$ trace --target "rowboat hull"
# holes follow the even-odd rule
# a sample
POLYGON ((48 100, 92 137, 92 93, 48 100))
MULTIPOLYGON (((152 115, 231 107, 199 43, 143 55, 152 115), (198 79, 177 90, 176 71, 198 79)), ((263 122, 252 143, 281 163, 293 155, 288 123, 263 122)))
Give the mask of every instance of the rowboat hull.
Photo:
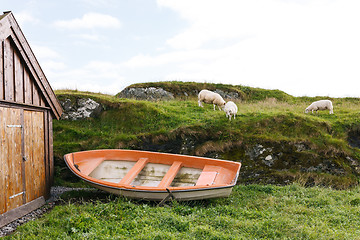
POLYGON ((177 200, 194 200, 223 197, 227 197, 231 194, 233 186, 236 184, 241 165, 239 162, 234 162, 222 160, 207 158, 183 155, 143 151, 112 149, 107 150, 97 150, 78 152, 66 154, 64 158, 67 165, 74 174, 98 189, 111 193, 131 198, 160 201, 170 195, 177 200))

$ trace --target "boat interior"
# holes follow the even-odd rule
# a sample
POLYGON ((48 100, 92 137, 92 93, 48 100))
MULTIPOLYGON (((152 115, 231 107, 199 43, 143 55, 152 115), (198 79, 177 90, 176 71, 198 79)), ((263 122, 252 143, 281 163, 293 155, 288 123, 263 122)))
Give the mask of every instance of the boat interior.
POLYGON ((100 181, 108 182, 114 184, 136 186, 162 188, 175 187, 190 187, 220 185, 227 185, 232 184, 240 167, 240 163, 235 163, 227 161, 189 156, 171 154, 153 153, 137 151, 96 150, 98 151, 87 151, 68 154, 66 160, 81 174, 100 181))

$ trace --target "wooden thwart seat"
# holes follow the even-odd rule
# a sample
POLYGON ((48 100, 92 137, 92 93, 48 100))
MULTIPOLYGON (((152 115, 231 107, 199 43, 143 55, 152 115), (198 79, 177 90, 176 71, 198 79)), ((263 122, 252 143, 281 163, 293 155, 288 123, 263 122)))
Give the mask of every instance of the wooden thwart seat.
POLYGON ((182 163, 177 161, 175 161, 170 168, 163 178, 161 182, 159 183, 158 187, 164 188, 169 187, 174 179, 181 168, 182 163))
POLYGON ((197 181, 196 186, 205 185, 210 185, 214 184, 216 177, 218 174, 221 168, 221 167, 209 165, 205 165, 205 166, 197 181))
POLYGON ((140 158, 124 177, 123 177, 119 183, 120 184, 130 184, 136 177, 141 171, 144 168, 148 161, 148 158, 140 158))
POLYGON ((102 157, 102 158, 95 159, 91 161, 82 161, 77 163, 78 169, 82 174, 88 175, 97 167, 106 159, 102 157))

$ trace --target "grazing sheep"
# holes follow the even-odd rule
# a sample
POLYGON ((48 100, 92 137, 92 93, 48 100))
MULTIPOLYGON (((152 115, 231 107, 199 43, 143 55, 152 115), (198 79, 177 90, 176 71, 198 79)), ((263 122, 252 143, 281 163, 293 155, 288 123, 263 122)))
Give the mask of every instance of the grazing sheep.
POLYGON ((203 107, 202 102, 210 104, 213 104, 215 111, 215 105, 217 105, 219 109, 224 108, 226 102, 224 100, 219 94, 208 90, 203 89, 205 90, 201 90, 198 95, 198 103, 200 107, 203 107))
POLYGON ((312 111, 313 114, 314 110, 316 112, 319 110, 324 110, 328 109, 330 114, 333 114, 333 106, 331 101, 329 100, 319 100, 314 102, 305 109, 305 113, 309 113, 307 112, 312 111))
POLYGON ((234 102, 230 101, 228 101, 225 105, 224 110, 226 114, 227 118, 228 116, 230 121, 231 121, 231 116, 234 116, 234 120, 236 114, 238 110, 237 106, 234 102))

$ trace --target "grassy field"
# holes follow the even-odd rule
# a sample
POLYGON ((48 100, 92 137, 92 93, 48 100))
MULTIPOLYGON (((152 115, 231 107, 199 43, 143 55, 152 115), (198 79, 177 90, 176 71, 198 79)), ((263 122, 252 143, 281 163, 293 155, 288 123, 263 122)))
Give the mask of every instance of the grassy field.
POLYGON ((155 203, 131 200, 102 193, 97 193, 86 191, 66 193, 64 197, 63 204, 58 206, 41 218, 19 227, 18 231, 4 239, 317 239, 359 239, 360 231, 360 219, 359 215, 360 207, 360 187, 341 191, 318 187, 306 188, 298 184, 287 185, 282 187, 271 185, 239 185, 234 188, 233 192, 229 198, 186 202, 170 202, 164 207, 158 207, 155 203))
POLYGON ((103 103, 106 109, 100 117, 77 121, 54 121, 55 139, 57 146, 72 143, 83 144, 87 148, 105 148, 114 147, 122 141, 126 143, 147 134, 169 134, 173 131, 180 128, 196 128, 210 130, 211 132, 220 131, 224 138, 228 137, 233 132, 241 132, 241 137, 257 137, 270 138, 275 141, 285 139, 298 140, 307 139, 320 134, 324 137, 324 130, 340 140, 346 141, 347 131, 359 123, 360 104, 359 99, 333 99, 335 115, 329 115, 327 111, 320 112, 316 114, 305 114, 304 109, 315 99, 301 98, 288 102, 270 98, 258 101, 235 101, 239 108, 237 119, 230 122, 222 111, 212 111, 212 105, 207 105, 203 108, 198 107, 196 99, 153 102, 121 99, 109 95, 89 94, 80 92, 58 91, 57 95, 63 98, 70 96, 84 97, 89 96, 103 103), (100 135, 101 143, 95 141, 100 135))
MULTIPOLYGON (((321 161, 330 161, 329 165, 333 164, 344 168, 345 174, 331 175, 312 173, 310 178, 316 182, 323 181, 323 185, 344 189, 358 184, 358 177, 353 171, 352 162, 346 161, 347 157, 356 160, 360 159, 360 152, 358 148, 354 148, 349 145, 349 133, 353 132, 356 137, 360 129, 359 118, 360 107, 358 98, 339 98, 333 99, 335 114, 330 115, 327 111, 322 111, 315 114, 305 114, 304 110, 311 102, 321 98, 300 97, 296 98, 279 91, 247 88, 241 87, 244 100, 235 101, 239 108, 238 114, 235 120, 229 121, 223 111, 213 111, 212 106, 208 104, 203 108, 198 107, 196 97, 179 98, 169 101, 162 101, 154 102, 124 99, 120 99, 114 96, 74 91, 56 91, 57 95, 60 99, 90 97, 104 105, 104 110, 99 117, 75 121, 66 120, 54 121, 54 151, 56 170, 56 184, 70 184, 66 176, 73 177, 66 167, 63 162, 63 155, 70 152, 94 149, 121 148, 149 150, 151 146, 160 146, 156 151, 179 153, 179 146, 187 141, 194 142, 194 146, 186 154, 211 157, 215 155, 223 159, 235 161, 243 161, 244 166, 267 173, 266 179, 277 178, 277 183, 287 179, 294 180, 304 177, 300 167, 311 167, 319 165, 321 161), (284 170, 282 166, 269 172, 269 167, 256 165, 243 153, 258 143, 279 148, 285 148, 289 155, 283 155, 283 161, 296 157, 296 161, 301 163, 296 166, 290 165, 284 170), (306 150, 293 157, 294 146, 299 143, 307 146, 306 150)), ((245 178, 250 183, 259 183, 259 179, 245 178)), ((274 149, 273 151, 282 151, 285 149, 274 149)), ((231 89, 235 87, 225 86, 231 89)), ((191 87, 185 86, 186 90, 191 87)), ((269 182, 265 179, 263 183, 269 182)))
POLYGON ((144 87, 159 86, 168 91, 174 90, 211 89, 220 88, 225 91, 236 91, 242 99, 236 101, 239 111, 235 120, 229 121, 221 111, 212 111, 212 104, 199 108, 195 97, 176 96, 175 100, 153 102, 123 99, 108 95, 67 90, 55 92, 59 99, 75 99, 89 97, 102 104, 104 111, 98 117, 75 121, 65 120, 54 121, 55 185, 86 186, 68 171, 63 161, 63 155, 70 152, 93 149, 112 148, 143 149, 153 145, 170 147, 159 151, 172 150, 170 143, 177 147, 190 139, 194 146, 188 154, 204 156, 214 153, 220 158, 242 162, 242 172, 263 174, 267 178, 277 179, 277 185, 264 184, 249 175, 241 176, 229 198, 186 202, 170 202, 166 207, 157 207, 156 203, 131 200, 99 192, 83 191, 63 194, 63 202, 41 218, 23 225, 12 235, 4 239, 193 239, 359 239, 360 231, 360 188, 359 184, 360 154, 359 148, 348 145, 350 136, 357 137, 360 132, 359 112, 360 106, 358 98, 332 98, 335 114, 330 115, 325 111, 314 114, 305 114, 304 110, 311 102, 322 98, 294 97, 277 90, 256 89, 240 86, 163 82, 136 85, 144 87), (270 167, 250 159, 243 151, 259 143, 282 152, 281 162, 290 159, 286 164, 270 167), (300 168, 325 164, 341 168, 344 172, 305 172, 300 168), (295 154, 296 144, 301 144, 307 149, 295 154), (285 179, 292 179, 286 184, 280 184, 285 179), (309 178, 313 184, 309 187, 309 178))

